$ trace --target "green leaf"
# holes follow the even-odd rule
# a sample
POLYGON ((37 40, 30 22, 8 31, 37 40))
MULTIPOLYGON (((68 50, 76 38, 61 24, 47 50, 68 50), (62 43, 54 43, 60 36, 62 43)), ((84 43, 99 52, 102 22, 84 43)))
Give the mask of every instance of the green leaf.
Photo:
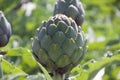
POLYGON ((0 3, 1 7, 0 5, 0 10, 9 11, 14 8, 18 5, 18 2, 19 4, 21 0, 11 0, 13 1, 5 0, 1 0, 0 3))
POLYGON ((14 74, 20 74, 24 76, 27 76, 27 73, 26 73, 20 69, 14 66, 10 63, 4 59, 2 59, 2 68, 4 73, 12 75, 12 74, 16 75, 14 74))
POLYGON ((47 71, 42 65, 38 63, 40 67, 44 73, 47 80, 53 80, 50 75, 49 75, 47 71))
POLYGON ((116 64, 120 63, 120 55, 118 54, 119 55, 115 55, 111 57, 108 57, 96 62, 92 60, 93 61, 90 61, 83 66, 82 67, 79 71, 80 71, 78 76, 77 77, 78 80, 81 79, 85 80, 89 80, 93 79, 100 70, 105 67, 110 66, 115 63, 116 64), (82 68, 83 68, 83 69, 82 70, 82 68))
POLYGON ((6 55, 5 55, 8 59, 9 61, 9 58, 13 60, 11 61, 16 63, 18 59, 19 61, 21 61, 16 64, 16 65, 23 70, 28 73, 31 71, 34 72, 37 67, 37 63, 33 56, 31 51, 29 49, 25 48, 24 48, 18 47, 20 48, 15 48, 8 50, 6 55), (17 58, 17 60, 16 60, 13 58, 17 58), (28 67, 29 67, 29 68, 28 69, 28 67))
POLYGON ((45 79, 44 75, 43 75, 39 73, 40 74, 34 75, 30 75, 25 79, 28 80, 45 80, 45 79))
POLYGON ((8 53, 4 56, 28 56, 32 54, 30 50, 26 48, 19 47, 17 48, 10 49, 6 52, 8 53))

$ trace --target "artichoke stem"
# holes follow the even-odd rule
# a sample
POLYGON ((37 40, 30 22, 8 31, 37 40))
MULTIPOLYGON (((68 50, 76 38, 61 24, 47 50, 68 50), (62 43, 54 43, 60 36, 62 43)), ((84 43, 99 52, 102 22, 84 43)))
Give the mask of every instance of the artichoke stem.
POLYGON ((2 67, 2 61, 3 55, 0 54, 0 79, 4 80, 3 72, 2 67))
POLYGON ((58 73, 54 73, 53 80, 64 80, 63 77, 64 76, 58 73))

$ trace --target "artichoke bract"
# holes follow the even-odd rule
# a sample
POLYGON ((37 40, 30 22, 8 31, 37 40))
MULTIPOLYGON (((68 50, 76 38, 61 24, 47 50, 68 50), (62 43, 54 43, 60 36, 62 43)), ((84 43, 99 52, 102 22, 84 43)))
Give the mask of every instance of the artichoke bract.
POLYGON ((78 0, 58 0, 55 5, 54 11, 54 15, 59 14, 60 14, 60 13, 72 18, 77 24, 78 26, 82 26, 84 19, 84 12, 85 14, 82 3, 78 0))
POLYGON ((54 72, 62 75, 63 74, 69 71, 79 63, 83 57, 86 50, 86 40, 83 33, 80 29, 78 31, 78 28, 76 24, 72 18, 68 18, 67 16, 61 14, 57 14, 49 19, 48 21, 44 21, 40 27, 37 30, 33 38, 32 48, 33 50, 33 54, 36 60, 40 63, 47 69, 51 72, 54 72))
POLYGON ((9 41, 9 40, 11 33, 11 25, 10 24, 5 17, 2 11, 0 11, 0 47, 2 47, 6 45, 9 41))

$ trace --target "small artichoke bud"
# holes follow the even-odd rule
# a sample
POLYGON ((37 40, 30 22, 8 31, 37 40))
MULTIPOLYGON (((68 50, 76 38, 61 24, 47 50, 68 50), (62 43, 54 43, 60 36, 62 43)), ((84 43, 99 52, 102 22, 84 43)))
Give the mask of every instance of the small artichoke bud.
POLYGON ((10 24, 5 17, 2 11, 0 11, 0 47, 1 47, 5 46, 8 42, 11 35, 11 25, 10 24))
POLYGON ((70 70, 78 64, 82 59, 86 51, 86 40, 82 31, 80 30, 78 30, 77 24, 75 22, 72 18, 68 18, 66 15, 60 14, 58 14, 50 18, 47 22, 43 22, 41 26, 37 30, 34 37, 33 36, 33 41, 32 46, 33 54, 36 60, 40 63, 47 69, 50 71, 55 72, 59 74, 63 74, 70 71, 70 70))
POLYGON ((84 19, 84 12, 85 14, 82 3, 78 0, 58 0, 56 4, 55 5, 54 11, 54 15, 59 14, 63 14, 67 16, 72 18, 76 23, 78 26, 82 26, 84 19))

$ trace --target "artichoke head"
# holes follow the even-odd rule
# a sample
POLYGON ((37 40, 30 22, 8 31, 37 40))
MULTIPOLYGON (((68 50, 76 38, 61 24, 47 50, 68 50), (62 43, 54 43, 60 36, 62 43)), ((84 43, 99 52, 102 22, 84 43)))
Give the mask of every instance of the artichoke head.
POLYGON ((82 3, 78 0, 58 0, 55 5, 54 11, 54 15, 59 14, 63 14, 67 16, 72 18, 77 24, 78 26, 82 26, 84 19, 84 12, 85 14, 82 3))
POLYGON ((78 28, 76 24, 72 18, 68 18, 68 17, 62 14, 57 14, 49 19, 48 21, 44 21, 40 27, 37 30, 33 38, 32 48, 33 50, 33 54, 36 60, 49 70, 53 72, 56 72, 60 74, 63 74, 69 71, 79 63, 83 57, 86 50, 86 40, 82 31, 80 30, 78 30, 78 28))
POLYGON ((5 46, 8 42, 11 34, 11 25, 10 24, 5 17, 2 11, 0 11, 0 47, 1 47, 5 46))

